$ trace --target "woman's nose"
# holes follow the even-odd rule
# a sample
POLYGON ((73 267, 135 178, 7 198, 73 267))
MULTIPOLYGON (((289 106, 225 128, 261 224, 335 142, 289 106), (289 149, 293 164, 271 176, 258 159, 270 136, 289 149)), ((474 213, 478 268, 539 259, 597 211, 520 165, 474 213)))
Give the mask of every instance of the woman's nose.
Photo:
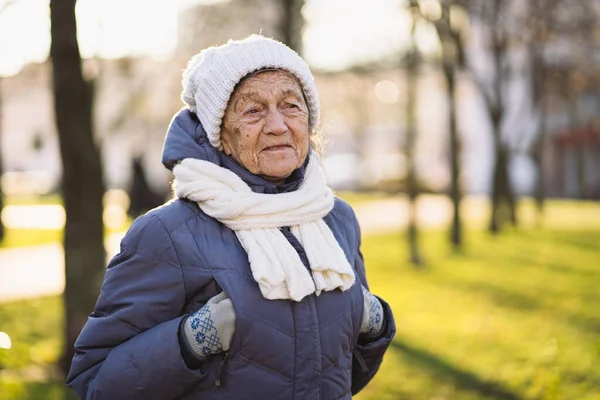
POLYGON ((265 133, 279 135, 286 133, 288 129, 285 119, 284 115, 280 111, 276 109, 269 112, 266 119, 265 133))

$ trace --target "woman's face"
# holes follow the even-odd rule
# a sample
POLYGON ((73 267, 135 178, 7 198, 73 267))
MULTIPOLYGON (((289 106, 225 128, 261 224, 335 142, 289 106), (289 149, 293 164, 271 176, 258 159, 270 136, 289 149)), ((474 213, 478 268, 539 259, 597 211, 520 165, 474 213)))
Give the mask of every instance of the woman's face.
POLYGON ((235 90, 230 99, 224 117, 221 132, 221 138, 225 153, 233 158, 252 173, 263 177, 276 184, 280 184, 296 169, 302 165, 308 153, 309 145, 309 134, 308 130, 309 114, 300 85, 296 78, 288 72, 278 70, 261 72, 242 81, 235 90))

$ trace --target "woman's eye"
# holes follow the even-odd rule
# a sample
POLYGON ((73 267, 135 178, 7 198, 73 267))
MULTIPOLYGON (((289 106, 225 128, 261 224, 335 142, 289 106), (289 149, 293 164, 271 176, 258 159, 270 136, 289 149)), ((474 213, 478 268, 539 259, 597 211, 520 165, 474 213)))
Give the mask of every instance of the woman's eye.
POLYGON ((289 103, 287 107, 290 108, 300 108, 295 104, 289 103))
POLYGON ((255 108, 253 108, 248 110, 244 113, 247 114, 254 114, 258 112, 259 111, 255 108))

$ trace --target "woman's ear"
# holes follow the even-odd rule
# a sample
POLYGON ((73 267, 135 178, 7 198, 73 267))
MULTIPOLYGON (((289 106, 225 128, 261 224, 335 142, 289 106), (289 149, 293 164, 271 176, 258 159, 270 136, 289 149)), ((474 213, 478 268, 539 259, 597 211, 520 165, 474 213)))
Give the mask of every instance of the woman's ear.
POLYGON ((231 156, 232 153, 231 148, 225 135, 223 130, 222 130, 220 135, 221 141, 222 146, 223 144, 223 151, 224 151, 226 155, 231 156))

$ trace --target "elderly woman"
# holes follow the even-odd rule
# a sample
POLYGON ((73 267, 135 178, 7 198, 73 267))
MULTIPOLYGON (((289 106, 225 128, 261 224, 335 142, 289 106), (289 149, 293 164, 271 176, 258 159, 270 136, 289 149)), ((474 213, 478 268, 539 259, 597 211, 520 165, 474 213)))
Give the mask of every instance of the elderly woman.
POLYGON ((317 154, 310 149, 320 110, 314 79, 306 63, 295 52, 277 41, 255 35, 205 50, 191 60, 184 74, 182 98, 188 107, 174 116, 164 144, 163 164, 174 172, 176 199, 136 219, 122 241, 120 251, 109 263, 98 302, 76 342, 76 351, 67 382, 82 399, 107 399, 269 399, 349 399, 371 381, 396 330, 390 306, 369 292, 361 253, 359 226, 350 206, 334 196, 324 181, 317 154))

